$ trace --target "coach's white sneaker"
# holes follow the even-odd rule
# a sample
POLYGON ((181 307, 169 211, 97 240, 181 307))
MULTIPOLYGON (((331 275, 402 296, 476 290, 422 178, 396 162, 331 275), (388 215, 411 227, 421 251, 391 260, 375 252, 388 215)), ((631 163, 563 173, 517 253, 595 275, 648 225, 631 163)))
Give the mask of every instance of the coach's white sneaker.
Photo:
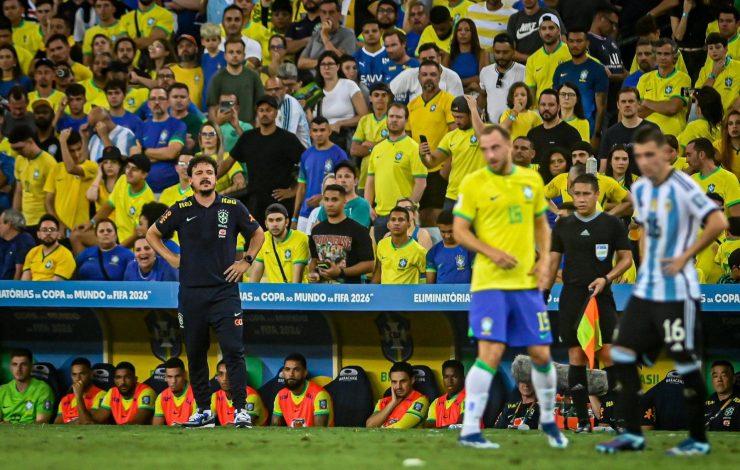
POLYGON ((252 423, 251 416, 247 413, 246 409, 240 409, 236 411, 234 418, 234 426, 238 428, 252 428, 252 423))

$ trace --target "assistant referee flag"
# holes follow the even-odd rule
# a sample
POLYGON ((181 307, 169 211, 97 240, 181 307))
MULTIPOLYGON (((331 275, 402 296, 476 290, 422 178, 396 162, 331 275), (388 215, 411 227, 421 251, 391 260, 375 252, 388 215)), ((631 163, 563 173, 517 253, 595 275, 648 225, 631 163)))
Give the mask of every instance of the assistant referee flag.
POLYGON ((596 352, 602 348, 602 341, 599 322, 599 308, 595 297, 591 297, 586 305, 577 329, 577 338, 589 361, 589 368, 594 368, 596 352))

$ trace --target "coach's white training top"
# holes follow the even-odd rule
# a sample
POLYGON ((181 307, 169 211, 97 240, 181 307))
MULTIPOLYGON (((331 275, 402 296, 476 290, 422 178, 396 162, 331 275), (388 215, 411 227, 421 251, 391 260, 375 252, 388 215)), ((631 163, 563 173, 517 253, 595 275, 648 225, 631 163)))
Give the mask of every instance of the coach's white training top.
POLYGON ((686 174, 673 170, 668 178, 657 187, 648 178, 642 177, 631 187, 635 205, 635 220, 644 227, 645 250, 642 254, 643 259, 633 291, 633 295, 639 298, 656 302, 677 301, 699 298, 701 293, 694 261, 689 261, 681 272, 675 276, 666 276, 662 269, 663 260, 677 257, 693 244, 698 234, 701 224, 710 213, 719 209, 715 203, 707 197, 699 186, 686 174))

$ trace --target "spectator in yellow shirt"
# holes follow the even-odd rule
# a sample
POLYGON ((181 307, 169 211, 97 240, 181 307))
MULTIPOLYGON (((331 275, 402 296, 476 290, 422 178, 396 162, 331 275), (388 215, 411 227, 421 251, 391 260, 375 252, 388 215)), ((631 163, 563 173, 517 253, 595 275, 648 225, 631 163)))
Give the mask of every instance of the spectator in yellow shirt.
POLYGON ((31 226, 38 224, 41 217, 45 212, 43 188, 46 180, 56 163, 55 159, 49 154, 41 150, 34 140, 34 130, 29 126, 22 124, 17 126, 7 135, 11 148, 20 157, 16 158, 14 173, 16 181, 15 192, 13 200, 13 208, 21 211, 26 219, 27 224, 31 226))
POLYGON ((415 55, 419 55, 419 46, 428 43, 435 43, 445 54, 449 55, 451 42, 453 36, 454 22, 449 10, 443 6, 434 6, 430 11, 429 18, 431 24, 424 28, 418 43, 415 55))
POLYGON ((421 275, 426 269, 426 249, 408 235, 411 216, 406 208, 397 206, 390 211, 388 225, 391 236, 383 239, 378 243, 375 268, 372 280, 373 284, 419 284, 421 275))
POLYGON ((74 273, 76 266, 73 254, 57 240, 61 238, 59 221, 52 215, 46 214, 40 219, 37 236, 41 243, 29 251, 25 260, 21 280, 44 281, 60 281, 70 279, 74 273))

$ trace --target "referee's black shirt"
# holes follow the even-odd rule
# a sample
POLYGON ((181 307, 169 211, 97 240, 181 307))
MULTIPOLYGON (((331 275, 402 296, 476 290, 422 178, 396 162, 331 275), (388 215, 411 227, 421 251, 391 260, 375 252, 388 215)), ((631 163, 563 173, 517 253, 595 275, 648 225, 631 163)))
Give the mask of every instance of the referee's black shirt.
POLYGON ((606 276, 613 267, 613 260, 615 251, 630 250, 630 246, 625 225, 616 217, 602 212, 596 214, 596 217, 588 221, 580 220, 576 214, 566 217, 560 218, 552 232, 551 251, 563 254, 565 259, 565 264, 563 270, 563 283, 578 286, 587 286, 597 278, 606 276))
POLYGON ((156 222, 156 226, 164 238, 169 238, 177 229, 181 249, 179 275, 180 285, 192 287, 214 286, 226 283, 224 271, 235 262, 237 237, 240 232, 248 243, 252 235, 260 227, 243 204, 238 200, 216 194, 216 199, 210 207, 202 206, 191 196, 172 205, 156 222))

